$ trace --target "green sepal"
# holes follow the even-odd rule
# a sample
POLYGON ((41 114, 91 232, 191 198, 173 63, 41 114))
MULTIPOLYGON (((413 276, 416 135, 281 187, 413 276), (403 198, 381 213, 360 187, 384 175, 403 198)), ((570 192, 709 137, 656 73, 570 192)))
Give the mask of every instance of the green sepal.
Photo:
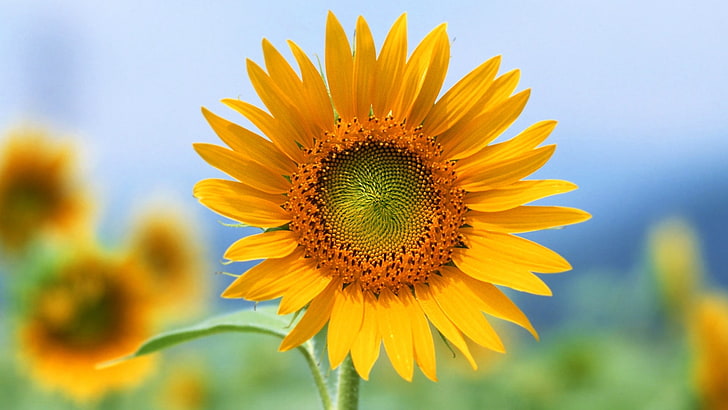
POLYGON ((234 227, 245 228, 250 227, 255 228, 255 226, 247 224, 241 222, 235 223, 229 223, 221 221, 218 221, 219 224, 228 227, 234 227))
POLYGON ((290 230, 290 224, 288 223, 285 224, 277 227, 263 228, 263 233, 272 232, 270 231, 286 230, 290 230))

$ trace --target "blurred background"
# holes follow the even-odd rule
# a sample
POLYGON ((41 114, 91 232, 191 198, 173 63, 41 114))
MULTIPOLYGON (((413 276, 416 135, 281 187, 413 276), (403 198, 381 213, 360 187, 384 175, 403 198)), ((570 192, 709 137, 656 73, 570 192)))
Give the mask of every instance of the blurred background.
POLYGON ((134 382, 122 380, 113 388, 68 389, 48 376, 73 360, 71 353, 57 353, 54 368, 36 357, 44 343, 29 329, 28 319, 91 306, 101 291, 143 299, 153 312, 143 327, 147 335, 194 322, 205 315, 251 307, 243 301, 217 297, 231 279, 216 272, 243 273, 249 264, 221 265, 224 248, 253 230, 223 226, 224 219, 198 204, 190 192, 197 180, 221 176, 194 153, 191 143, 219 141, 200 113, 200 105, 241 124, 250 124, 218 102, 227 96, 261 104, 247 78, 244 59, 262 62, 261 41, 264 36, 285 53, 290 38, 311 56, 323 56, 326 12, 332 10, 352 35, 357 15, 366 17, 379 47, 391 24, 403 11, 408 13, 410 48, 439 23, 448 22, 452 56, 444 90, 486 59, 502 54, 501 72, 521 68, 520 89, 533 88, 528 106, 504 139, 539 120, 556 119, 560 124, 548 140, 559 145, 553 159, 535 176, 575 181, 581 189, 542 202, 582 208, 594 216, 584 224, 526 235, 568 257, 574 271, 545 277, 555 297, 511 294, 541 333, 541 343, 512 326, 500 326, 510 353, 504 356, 482 352, 477 373, 443 347, 437 355, 441 382, 433 384, 417 373, 413 384, 399 379, 382 356, 362 391, 362 408, 639 408, 679 409, 728 405, 705 397, 728 386, 728 321, 723 293, 728 289, 728 161, 728 103, 727 3, 720 1, 506 2, 422 1, 346 3, 327 1, 301 3, 236 1, 120 2, 4 0, 0 5, 0 157, 0 192, 24 169, 18 158, 50 162, 36 179, 78 186, 83 201, 65 204, 50 187, 48 197, 63 204, 47 223, 55 241, 31 237, 22 230, 47 224, 26 215, 13 216, 0 197, 0 208, 19 230, 6 234, 0 269, 0 396, 10 399, 10 408, 75 407, 129 408, 317 408, 319 403, 303 361, 293 353, 276 353, 277 341, 260 335, 225 334, 174 348, 145 363, 134 382), (60 284, 49 279, 49 272, 74 270, 68 266, 92 266, 81 271, 123 271, 125 277, 152 277, 151 291, 105 278, 91 290, 77 290, 87 280, 70 275, 60 284), (79 292, 90 297, 84 307, 60 302, 79 292), (81 242, 67 243, 69 224, 81 242), (67 249, 82 250, 74 261, 65 256, 67 249), (715 366, 705 370, 705 356, 715 366))

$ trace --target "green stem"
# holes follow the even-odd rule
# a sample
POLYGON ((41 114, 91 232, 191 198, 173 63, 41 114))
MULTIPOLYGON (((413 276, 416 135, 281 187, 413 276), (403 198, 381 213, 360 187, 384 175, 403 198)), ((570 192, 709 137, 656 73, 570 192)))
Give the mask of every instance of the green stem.
POLYGON ((360 378, 354 367, 350 356, 347 356, 343 363, 340 365, 337 390, 337 410, 358 410, 358 402, 360 378))
POLYGON ((310 369, 321 399, 323 408, 325 410, 333 410, 331 398, 327 386, 320 369, 317 363, 313 354, 313 348, 311 354, 303 354, 310 369))

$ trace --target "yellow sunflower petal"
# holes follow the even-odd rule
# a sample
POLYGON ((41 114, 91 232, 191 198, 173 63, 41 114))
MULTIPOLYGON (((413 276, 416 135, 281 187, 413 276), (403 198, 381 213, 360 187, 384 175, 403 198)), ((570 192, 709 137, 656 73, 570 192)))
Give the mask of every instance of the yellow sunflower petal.
POLYGON ((436 370, 435 348, 430 330, 429 324, 422 309, 412 295, 409 290, 401 292, 399 297, 411 322, 415 358, 424 375, 433 381, 437 381, 436 370))
POLYGON ((261 191, 240 182, 235 181, 211 178, 206 180, 207 182, 200 181, 193 189, 193 195, 198 198, 199 195, 208 196, 221 196, 236 197, 237 195, 252 196, 279 206, 284 204, 287 196, 279 194, 272 194, 261 191))
POLYGON ((355 48, 353 72, 355 92, 356 116, 361 119, 365 119, 369 117, 374 94, 377 92, 375 81, 377 77, 376 52, 373 37, 364 17, 358 17, 355 33, 355 48))
POLYGON ((333 279, 329 276, 324 276, 320 270, 313 264, 307 264, 305 268, 297 275, 291 279, 291 283, 289 289, 284 292, 279 305, 278 314, 283 315, 289 314, 297 311, 301 309, 326 288, 333 279))
POLYGON ((406 310, 401 301, 388 288, 384 288, 379 296, 377 307, 377 311, 379 328, 384 346, 391 363, 398 374, 407 381, 411 381, 414 369, 414 356, 411 323, 406 310))
POLYGON ((291 221, 290 214, 274 202, 264 199, 260 196, 253 196, 250 189, 246 189, 243 184, 221 184, 222 180, 207 179, 197 183, 193 190, 194 196, 204 205, 222 215, 237 221, 253 226, 268 228, 281 226, 291 221))
POLYGON ((321 130, 332 130, 334 123, 334 112, 328 92, 323 78, 321 74, 299 46, 290 40, 288 43, 293 55, 297 61, 301 73, 305 93, 304 98, 309 109, 307 112, 311 122, 318 125, 321 130))
POLYGON ((447 286, 447 282, 437 275, 431 275, 430 280, 430 287, 434 297, 443 311, 448 317, 462 332, 479 345, 498 352, 505 352, 505 348, 500 338, 484 316, 476 309, 469 305, 455 289, 447 286))
POLYGON ((331 118, 327 123, 325 117, 318 114, 317 110, 319 107, 310 100, 304 83, 276 48, 268 41, 264 38, 263 46, 266 68, 271 79, 291 102, 294 106, 287 108, 298 113, 297 122, 294 126, 298 125, 303 132, 302 136, 308 145, 312 143, 312 138, 319 136, 322 130, 330 127, 331 118))
POLYGON ((246 159, 258 162, 281 175, 289 175, 294 172, 296 168, 295 163, 280 152, 271 142, 252 132, 238 125, 219 117, 203 107, 202 112, 209 124, 220 138, 222 140, 235 151, 246 157, 246 159))
POLYGON ((402 115, 412 125, 420 125, 432 108, 443 84, 450 59, 450 45, 446 30, 446 24, 442 24, 433 30, 420 44, 415 50, 407 64, 403 86, 402 115))
POLYGON ((585 221, 591 218, 590 214, 579 209, 567 207, 551 206, 520 206, 508 210, 496 212, 469 212, 466 216, 466 223, 479 229, 507 233, 521 233, 573 224, 585 221))
POLYGON ((328 326, 327 341, 329 361, 332 368, 338 367, 349 351, 353 342, 360 330, 363 316, 363 298, 361 287, 356 283, 352 283, 344 289, 336 292, 334 296, 335 299, 328 326))
POLYGON ((468 208, 475 211, 486 212, 493 212, 504 211, 552 195, 568 192, 577 188, 577 185, 570 182, 559 180, 532 180, 530 181, 519 181, 507 186, 500 188, 477 192, 469 192, 465 194, 464 201, 468 208))
POLYGON ((483 255, 479 253, 474 249, 457 248, 453 250, 452 259, 456 266, 465 273, 478 280, 495 284, 509 287, 513 289, 534 294, 550 296, 552 293, 548 286, 538 277, 532 273, 525 267, 511 263, 504 262, 491 255, 483 255))
POLYGON ((396 96, 399 92, 406 65, 407 51, 407 23, 406 14, 402 14, 395 22, 392 26, 383 44, 377 59, 377 69, 378 75, 376 83, 378 92, 375 95, 372 103, 374 114, 380 117, 384 117, 392 110, 392 106, 396 96))
POLYGON ((571 269, 571 265, 561 256, 557 253, 537 243, 521 237, 503 233, 483 231, 478 229, 464 228, 462 232, 467 246, 473 248, 485 258, 499 259, 500 263, 506 263, 525 267, 530 270, 542 273, 551 273, 567 271, 571 269))
POLYGON ((377 301, 374 295, 370 292, 364 292, 363 297, 363 304, 364 310, 361 328, 351 347, 351 356, 354 366, 358 373, 364 380, 368 380, 370 372, 379 355, 381 343, 381 334, 379 333, 377 324, 378 318, 376 310, 377 301))
POLYGON ((245 237, 232 244, 224 254, 224 258, 235 261, 248 261, 257 259, 286 257, 298 247, 296 234, 291 231, 287 230, 275 230, 245 237))
POLYGON ((300 163, 303 159, 303 153, 293 138, 282 129, 274 117, 257 107, 246 102, 234 99, 223 99, 222 102, 237 111, 249 120, 274 143, 277 148, 295 162, 300 163))
POLYGON ((556 145, 549 145, 534 150, 522 156, 495 163, 476 169, 461 172, 460 186, 468 191, 480 191, 495 187, 499 187, 511 184, 531 174, 543 166, 553 154, 556 145))
POLYGON ((264 192, 274 194, 282 194, 288 191, 290 187, 290 183, 281 175, 277 175, 267 167, 255 162, 248 160, 242 155, 236 152, 216 145, 203 143, 195 143, 193 146, 196 152, 207 162, 214 167, 237 179, 243 183, 264 192))
POLYGON ((262 301, 275 298, 280 297, 289 286, 287 278, 295 274, 305 266, 302 258, 304 251, 300 249, 283 258, 267 259, 254 266, 240 276, 227 287, 221 297, 228 298, 243 298, 255 301, 262 301))
POLYGON ((444 279, 449 280, 448 285, 454 288, 457 292, 461 294, 466 301, 489 315, 517 324, 527 330, 538 340, 538 334, 524 313, 504 294, 495 286, 489 283, 479 281, 473 278, 454 267, 445 266, 440 269, 444 279))
POLYGON ((530 95, 531 90, 527 89, 513 96, 485 112, 473 121, 454 138, 449 132, 443 133, 441 140, 443 147, 443 153, 447 158, 456 159, 464 158, 476 153, 496 138, 514 122, 523 110, 530 95))
POLYGON ((353 74, 354 68, 351 48, 345 32, 339 21, 332 12, 329 12, 327 17, 326 30, 326 38, 325 59, 326 73, 332 100, 336 111, 344 122, 351 121, 356 113, 354 102, 353 74))
POLYGON ((487 88, 478 95, 476 95, 470 109, 462 114, 457 122, 455 122, 447 129, 438 135, 438 140, 443 143, 447 143, 448 140, 458 140, 460 136, 467 132, 472 133, 478 126, 481 122, 485 113, 493 110, 504 102, 512 93, 516 88, 520 75, 520 71, 514 70, 497 78, 489 84, 487 88))
POLYGON ((501 60, 500 55, 490 59, 469 73, 459 81, 439 99, 425 119, 422 131, 429 135, 438 136, 444 131, 450 128, 467 114, 474 106, 478 100, 478 96, 484 94, 490 85, 498 70, 501 60))
POLYGON ((445 338, 446 338, 461 351, 473 369, 477 370, 477 365, 470 352, 466 342, 460 331, 445 314, 440 307, 432 294, 428 285, 420 284, 416 284, 414 288, 417 301, 429 320, 445 338))
POLYGON ((545 140, 555 127, 558 122, 551 120, 538 122, 532 125, 513 138, 500 143, 487 146, 471 156, 463 159, 458 162, 458 169, 463 172, 473 167, 505 160, 522 155, 533 149, 545 140))
POLYGON ((442 65, 447 63, 442 61, 445 53, 450 54, 445 30, 447 25, 441 24, 429 33, 415 49, 406 64, 401 83, 396 85, 399 91, 392 103, 391 109, 395 117, 405 119, 413 125, 419 125, 426 112, 420 115, 420 121, 410 117, 411 110, 416 100, 423 89, 431 68, 433 68, 435 73, 434 77, 438 77, 438 74, 442 72, 442 65), (433 67, 429 67, 432 63, 433 67))
POLYGON ((262 41, 262 46, 266 69, 272 81, 280 88, 289 91, 285 94, 290 98, 295 99, 296 106, 303 108, 298 104, 302 95, 302 81, 290 65, 275 47, 265 37, 262 41))
POLYGON ((251 60, 247 60, 247 69, 251 82, 259 96, 272 115, 278 121, 278 127, 293 141, 306 147, 311 147, 313 142, 313 137, 318 135, 318 130, 308 121, 304 117, 295 101, 294 102, 288 94, 296 94, 295 90, 282 89, 262 68, 251 60))
POLYGON ((334 294, 341 285, 339 281, 332 281, 310 304, 302 318, 293 330, 284 338, 279 347, 279 351, 286 351, 297 346, 311 338, 318 333, 325 324, 329 320, 334 303, 334 294))
POLYGON ((495 105, 503 101, 509 97, 516 88, 520 79, 520 70, 516 69, 502 75, 495 79, 487 91, 480 99, 481 109, 481 113, 490 110, 489 105, 495 105))

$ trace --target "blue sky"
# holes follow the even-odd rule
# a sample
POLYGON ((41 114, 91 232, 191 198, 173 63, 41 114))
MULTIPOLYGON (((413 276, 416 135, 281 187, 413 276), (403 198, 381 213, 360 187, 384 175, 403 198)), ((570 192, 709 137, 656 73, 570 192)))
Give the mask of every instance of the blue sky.
MULTIPOLYGON (((84 145, 85 168, 108 210, 103 217, 108 230, 125 221, 124 211, 147 197, 174 196, 208 220, 219 219, 193 201, 190 188, 199 179, 220 175, 200 160, 191 149, 192 142, 218 142, 198 111, 203 105, 230 119, 245 122, 218 102, 221 98, 235 97, 258 102, 245 73, 245 58, 261 61, 260 40, 265 37, 282 50, 291 38, 311 55, 323 55, 325 12, 333 10, 351 34, 358 14, 366 17, 379 45, 391 24, 401 12, 408 12, 410 48, 440 22, 447 22, 453 46, 447 86, 491 56, 503 55, 502 71, 521 68, 521 88, 532 88, 531 99, 521 119, 507 133, 508 137, 539 119, 557 119, 560 123, 550 140, 560 146, 541 176, 575 181, 582 189, 548 202, 576 206, 592 211, 595 220, 559 233, 546 232, 545 240, 578 261, 581 253, 602 265, 616 258, 628 264, 638 253, 645 227, 664 216, 683 212, 704 230, 709 253, 717 253, 728 239, 724 194, 727 190, 725 156, 728 145, 728 49, 724 43, 728 35, 728 3, 721 1, 504 2, 421 1, 397 2, 370 1, 352 5, 334 1, 290 2, 275 1, 169 2, 124 1, 111 3, 7 0, 0 7, 0 129, 5 130, 24 121, 40 121, 65 134, 76 136, 84 145)), ((236 232, 214 225, 209 234, 231 242, 236 232)))

